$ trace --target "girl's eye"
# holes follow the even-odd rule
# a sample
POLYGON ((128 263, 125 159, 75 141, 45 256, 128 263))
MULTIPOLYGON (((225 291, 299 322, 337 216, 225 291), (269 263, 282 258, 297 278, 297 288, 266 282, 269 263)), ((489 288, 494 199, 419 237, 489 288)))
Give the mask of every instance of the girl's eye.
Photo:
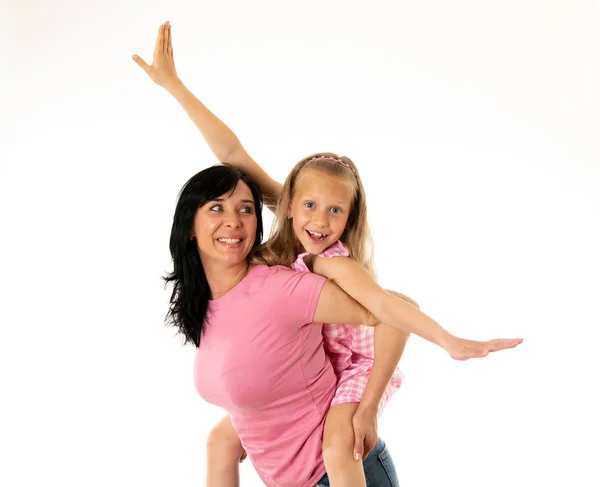
POLYGON ((314 207, 314 203, 312 202, 306 202, 305 205, 306 208, 313 209, 314 207))
POLYGON ((210 211, 222 211, 222 205, 215 205, 211 207, 210 206, 210 211))
POLYGON ((338 207, 332 207, 330 211, 335 214, 338 214, 342 212, 342 209, 338 207))
POLYGON ((241 212, 244 213, 248 214, 252 214, 252 208, 248 206, 245 206, 241 208, 241 212))

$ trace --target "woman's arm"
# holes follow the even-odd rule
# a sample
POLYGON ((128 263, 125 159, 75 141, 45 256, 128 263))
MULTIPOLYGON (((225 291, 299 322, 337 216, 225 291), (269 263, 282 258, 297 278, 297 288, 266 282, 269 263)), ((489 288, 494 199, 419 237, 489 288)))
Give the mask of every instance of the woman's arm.
MULTIPOLYGON (((374 339, 375 357, 372 369, 365 390, 361 399, 361 410, 369 410, 375 414, 377 410, 386 388, 389 383, 400 360, 410 334, 405 331, 399 330, 384 323, 382 326, 376 327, 374 339)), ((419 309, 418 303, 403 294, 388 290, 387 291, 419 309)))
MULTIPOLYGON (((376 327, 374 340, 375 356, 373 367, 361 400, 361 409, 365 409, 376 413, 380 402, 387 387, 400 360, 410 333, 400 330, 385 324, 381 326, 376 327)), ((394 291, 386 290, 390 293, 418 308, 420 307, 415 301, 408 297, 394 291)))
MULTIPOLYGON (((329 258, 315 257, 312 263, 313 272, 324 276, 332 280, 367 309, 381 322, 407 332, 416 334, 427 340, 444 348, 454 359, 461 360, 478 357, 484 357, 490 352, 514 347, 521 343, 522 339, 499 339, 482 342, 462 339, 452 335, 431 318, 412 305, 382 289, 359 263, 348 257, 335 257, 329 258)), ((344 323, 345 321, 339 320, 322 320, 328 323, 344 323)))
POLYGON ((248 154, 233 131, 206 107, 183 83, 177 75, 174 63, 170 24, 168 22, 160 26, 153 56, 152 66, 148 64, 138 56, 133 56, 134 61, 143 68, 153 81, 164 88, 176 99, 199 130, 212 151, 220 162, 225 162, 237 167, 258 183, 265 196, 265 204, 274 210, 282 185, 271 178, 248 154))

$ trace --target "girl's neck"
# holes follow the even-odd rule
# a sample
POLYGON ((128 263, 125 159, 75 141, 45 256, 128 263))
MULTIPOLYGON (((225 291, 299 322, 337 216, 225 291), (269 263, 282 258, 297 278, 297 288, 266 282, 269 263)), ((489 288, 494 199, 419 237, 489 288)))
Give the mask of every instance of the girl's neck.
POLYGON ((204 268, 206 276, 211 292, 211 299, 216 300, 225 295, 235 287, 248 273, 250 269, 250 265, 248 261, 244 261, 239 264, 231 266, 205 265, 204 268))

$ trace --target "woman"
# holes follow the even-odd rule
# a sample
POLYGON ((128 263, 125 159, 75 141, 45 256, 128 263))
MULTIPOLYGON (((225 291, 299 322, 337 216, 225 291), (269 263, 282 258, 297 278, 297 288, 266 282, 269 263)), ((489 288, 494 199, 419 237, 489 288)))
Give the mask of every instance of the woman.
MULTIPOLYGON (((321 453, 321 442, 325 417, 336 387, 336 377, 324 350, 320 323, 355 323, 378 324, 378 320, 333 284, 319 275, 295 271, 279 266, 251 265, 249 258, 251 251, 259 245, 262 237, 261 194, 257 186, 232 166, 220 165, 202 171, 190 179, 181 192, 175 213, 170 242, 174 270, 166 279, 174 284, 169 317, 189 341, 197 346, 194 368, 194 379, 197 390, 204 399, 226 410, 252 463, 267 486, 306 487, 328 485, 321 453)), ((367 485, 388 486, 398 485, 393 463, 381 439, 364 462, 367 485)), ((485 342, 486 348, 491 351, 514 347, 521 341, 517 339, 485 342)), ((407 304, 406 320, 427 319, 420 311, 407 304)), ((388 323, 401 329, 403 323, 388 323)))

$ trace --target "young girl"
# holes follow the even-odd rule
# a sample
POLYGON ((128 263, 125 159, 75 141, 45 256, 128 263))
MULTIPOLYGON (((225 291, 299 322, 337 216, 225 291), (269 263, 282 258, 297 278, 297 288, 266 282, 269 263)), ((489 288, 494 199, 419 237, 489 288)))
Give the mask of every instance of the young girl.
MULTIPOLYGON (((352 269, 345 266, 346 262, 359 263, 371 280, 375 277, 372 262, 370 233, 367 219, 364 189, 356 167, 349 158, 330 153, 320 153, 306 158, 298 163, 287 178, 280 195, 272 235, 269 241, 258 249, 255 260, 270 265, 286 265, 301 271, 314 271, 333 280, 344 289, 348 286, 352 287, 351 279, 352 269), (350 273, 347 277, 344 268, 350 273)), ((375 435, 367 440, 364 450, 362 432, 354 433, 352 421, 360 405, 362 414, 376 421, 388 400, 403 382, 399 369, 386 371, 384 363, 399 363, 408 335, 384 325, 374 329, 343 324, 328 324, 323 327, 324 344, 338 378, 337 388, 326 419, 323 441, 323 457, 331 486, 365 486, 362 464, 358 462, 377 440, 375 435)), ((356 289, 362 295, 362 289, 356 289)))
MULTIPOLYGON (((497 341, 481 342, 460 339, 449 334, 437 323, 418 311, 410 299, 384 290, 378 286, 374 279, 364 191, 357 169, 350 159, 330 153, 317 154, 300 161, 291 172, 283 186, 272 179, 246 152, 233 132, 205 107, 178 79, 174 66, 169 23, 160 27, 152 66, 148 66, 140 57, 133 58, 156 83, 164 87, 174 96, 197 126, 219 160, 236 166, 259 183, 265 194, 266 204, 276 212, 273 237, 254 255, 257 261, 271 265, 285 265, 318 273, 332 280, 383 322, 405 324, 405 332, 413 332, 443 347, 453 358, 461 360, 484 356, 502 346, 497 341)), ((383 325, 375 329, 345 325, 329 325, 324 328, 324 338, 338 377, 338 389, 326 419, 323 442, 323 456, 331 486, 365 486, 361 459, 376 442, 376 420, 387 400, 399 388, 402 378, 400 371, 387 369, 382 364, 399 362, 408 334, 383 325)), ((238 486, 238 460, 243 458, 244 450, 227 416, 212 430, 208 444, 208 486, 238 486)))

